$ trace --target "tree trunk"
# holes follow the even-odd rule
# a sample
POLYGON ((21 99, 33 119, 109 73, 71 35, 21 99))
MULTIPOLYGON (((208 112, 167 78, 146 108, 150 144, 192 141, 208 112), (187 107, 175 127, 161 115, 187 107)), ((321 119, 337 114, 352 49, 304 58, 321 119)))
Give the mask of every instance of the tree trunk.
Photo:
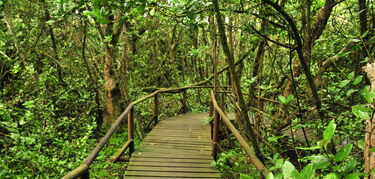
MULTIPOLYGON (((330 16, 334 6, 338 4, 333 0, 326 0, 325 5, 321 8, 317 14, 313 24, 310 25, 311 17, 310 11, 310 7, 309 3, 305 3, 306 5, 306 12, 304 20, 307 24, 304 28, 303 30, 304 34, 304 43, 302 48, 304 57, 308 65, 310 65, 311 61, 312 48, 313 48, 315 40, 317 40, 321 35, 326 26, 328 20, 330 16)), ((293 69, 294 69, 293 73, 294 77, 298 77, 301 73, 302 71, 302 67, 300 61, 296 61, 293 65, 293 69)), ((284 96, 289 96, 293 91, 293 81, 289 79, 288 78, 284 92, 284 96)), ((307 0, 305 1, 309 2, 311 1, 307 0)))
MULTIPOLYGON (((124 95, 122 95, 119 85, 119 83, 116 79, 115 72, 114 70, 117 69, 113 66, 113 62, 116 62, 117 53, 118 53, 117 47, 117 43, 119 39, 121 33, 123 29, 123 22, 115 26, 114 23, 115 19, 113 14, 108 18, 113 21, 106 25, 105 32, 106 35, 111 35, 112 37, 111 42, 103 42, 103 46, 105 53, 104 68, 103 72, 104 80, 104 86, 105 92, 104 105, 103 124, 106 126, 111 125, 117 118, 121 114, 123 107, 121 104, 124 95)), ((105 39, 103 31, 99 24, 97 27, 102 39, 105 39)))
POLYGON ((234 63, 234 59, 233 55, 230 50, 228 44, 223 21, 220 13, 218 1, 217 0, 213 0, 214 9, 216 16, 218 29, 221 42, 224 53, 226 57, 225 59, 229 67, 230 74, 233 81, 233 86, 232 90, 236 98, 235 100, 237 104, 233 106, 239 106, 238 112, 239 116, 238 120, 239 124, 244 124, 239 126, 241 131, 247 138, 251 140, 255 152, 257 156, 261 155, 258 143, 256 136, 249 120, 248 112, 248 108, 245 102, 241 88, 239 78, 237 75, 236 70, 234 63))
POLYGON ((121 105, 121 93, 117 83, 115 79, 114 78, 114 73, 112 65, 113 52, 111 53, 112 49, 106 49, 105 63, 104 66, 104 85, 105 91, 104 108, 105 112, 104 113, 104 119, 103 123, 105 126, 108 125, 112 124, 121 113, 122 112, 120 107, 121 105))
MULTIPOLYGON (((366 119, 365 138, 365 148, 364 152, 365 168, 365 172, 369 174, 370 174, 370 179, 374 179, 374 175, 372 171, 375 167, 375 153, 370 151, 371 148, 375 147, 375 119, 373 115, 371 115, 371 116, 367 121, 366 119)), ((364 67, 363 68, 363 69, 366 73, 370 81, 372 90, 375 90, 375 63, 371 63, 364 67)))

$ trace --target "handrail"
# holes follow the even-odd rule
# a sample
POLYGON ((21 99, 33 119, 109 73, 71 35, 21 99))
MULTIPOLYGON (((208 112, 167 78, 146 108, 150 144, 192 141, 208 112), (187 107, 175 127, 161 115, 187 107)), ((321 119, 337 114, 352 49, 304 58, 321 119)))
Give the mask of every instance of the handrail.
MULTIPOLYGON (((124 111, 116 120, 111 127, 82 164, 64 176, 63 179, 68 179, 80 177, 85 178, 89 178, 89 167, 94 161, 101 150, 120 125, 123 119, 128 115, 128 140, 123 146, 111 160, 111 161, 115 161, 129 148, 131 154, 134 150, 134 140, 133 136, 134 130, 133 125, 134 127, 133 114, 134 106, 150 98, 155 97, 154 99, 157 100, 156 96, 160 93, 177 93, 184 92, 183 102, 182 100, 183 110, 187 109, 186 108, 186 95, 185 91, 188 89, 199 88, 210 88, 208 87, 197 86, 197 84, 193 84, 195 85, 191 85, 175 88, 165 88, 157 90, 130 103, 124 111)), ((157 112, 157 109, 154 109, 157 116, 157 112)), ((155 102, 156 106, 159 103, 155 102)), ((155 122, 157 122, 157 117, 155 122)), ((200 84, 202 83, 197 83, 200 84)))
POLYGON ((233 134, 238 142, 239 142, 246 153, 249 157, 251 162, 257 169, 262 175, 262 176, 266 178, 270 172, 265 166, 260 159, 256 156, 254 151, 253 150, 248 144, 228 118, 218 105, 213 91, 210 91, 210 104, 212 104, 213 108, 210 108, 210 113, 211 115, 214 110, 214 116, 213 139, 213 155, 215 158, 216 154, 216 149, 218 132, 218 128, 220 117, 226 125, 233 134))

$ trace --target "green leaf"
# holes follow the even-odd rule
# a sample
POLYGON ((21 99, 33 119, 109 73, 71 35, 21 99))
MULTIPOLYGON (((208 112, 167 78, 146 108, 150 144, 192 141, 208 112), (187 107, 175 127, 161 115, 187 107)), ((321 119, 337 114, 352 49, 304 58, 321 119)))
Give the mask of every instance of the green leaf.
POLYGON ((346 96, 351 96, 351 94, 359 90, 355 89, 348 89, 350 90, 346 91, 346 96))
POLYGON ((368 119, 370 116, 372 112, 372 111, 373 110, 368 107, 364 105, 355 105, 357 106, 352 106, 352 110, 353 114, 359 118, 364 119, 368 119))
POLYGON ((329 141, 332 139, 336 128, 336 125, 334 121, 335 120, 331 120, 328 125, 326 129, 324 130, 323 134, 323 138, 329 141))
POLYGON ((315 174, 315 170, 312 164, 308 164, 310 165, 305 166, 301 171, 298 178, 303 179, 314 179, 315 174))
POLYGON ((352 144, 348 144, 346 145, 339 150, 335 155, 333 159, 335 162, 339 162, 346 158, 350 153, 352 149, 353 144, 352 146, 352 144))
POLYGON ((296 178, 294 177, 298 176, 298 172, 295 168, 293 164, 288 161, 285 161, 285 162, 282 167, 282 171, 284 176, 284 178, 296 178))
POLYGON ((361 35, 361 39, 365 38, 366 36, 369 32, 368 30, 361 35))
POLYGON ((310 156, 309 159, 313 165, 314 168, 317 169, 322 169, 327 168, 330 164, 329 160, 324 156, 322 155, 317 155, 313 156, 310 156))
POLYGON ((365 98, 368 103, 372 103, 374 101, 375 97, 375 90, 371 90, 370 86, 369 85, 365 86, 365 87, 361 89, 360 94, 365 98))
POLYGON ((346 174, 345 179, 360 179, 357 173, 353 173, 351 174, 347 175, 346 174))
POLYGON ((252 179, 254 178, 250 176, 245 174, 240 174, 240 179, 252 179))
POLYGON ((357 140, 357 142, 358 146, 357 144, 358 148, 360 148, 362 150, 364 150, 365 144, 365 140, 363 139, 359 139, 361 140, 357 140))
POLYGON ((23 107, 29 108, 27 109, 34 108, 35 107, 34 102, 33 100, 29 100, 31 101, 27 101, 21 105, 25 106, 23 107))
POLYGON ((284 96, 280 95, 279 94, 278 98, 281 104, 285 104, 286 100, 286 98, 284 96))
POLYGON ((345 86, 350 83, 350 80, 344 80, 340 82, 339 87, 341 87, 341 88, 345 86))
POLYGON ((323 139, 319 141, 318 140, 317 144, 319 147, 323 147, 327 145, 330 141, 331 140, 323 139))
POLYGON ((324 177, 323 179, 339 179, 339 176, 335 173, 331 173, 325 176, 324 177))
POLYGON ((356 73, 352 72, 348 74, 347 77, 349 80, 353 79, 353 78, 355 74, 356 73))
POLYGON ((362 40, 358 39, 352 39, 353 42, 360 42, 362 40))
POLYGON ((294 95, 292 94, 287 97, 280 95, 279 94, 278 98, 280 102, 280 103, 285 105, 290 103, 294 98, 294 95))
POLYGON ((314 150, 321 149, 321 146, 312 146, 310 147, 296 147, 297 149, 306 150, 314 150))
POLYGON ((292 94, 291 94, 287 97, 286 102, 288 104, 294 99, 294 95, 292 94))
POLYGON ((357 165, 357 161, 354 159, 349 160, 347 163, 343 163, 341 169, 340 167, 340 172, 344 174, 348 173, 355 169, 356 165, 357 165))
POLYGON ((155 15, 155 8, 152 8, 150 12, 150 15, 153 16, 155 15))
POLYGON ((271 142, 277 142, 278 138, 277 136, 270 136, 272 137, 268 137, 267 140, 271 142))
POLYGON ((95 18, 97 22, 99 22, 101 24, 106 24, 110 22, 111 22, 111 21, 105 18, 101 10, 97 8, 92 11, 85 11, 84 10, 83 15, 87 16, 91 16, 95 18))
POLYGON ((363 77, 364 76, 360 75, 359 76, 358 75, 352 83, 353 85, 357 85, 358 84, 362 81, 363 77))
POLYGON ((267 179, 274 179, 274 177, 273 173, 269 173, 266 178, 267 179))
POLYGON ((372 152, 375 152, 375 147, 373 147, 369 150, 372 152))

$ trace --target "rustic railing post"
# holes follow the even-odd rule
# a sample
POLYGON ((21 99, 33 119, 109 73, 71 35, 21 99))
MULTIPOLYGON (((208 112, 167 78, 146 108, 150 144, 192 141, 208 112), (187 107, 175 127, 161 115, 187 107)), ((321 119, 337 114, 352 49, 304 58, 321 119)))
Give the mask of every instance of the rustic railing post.
POLYGON ((209 107, 209 117, 213 117, 213 113, 214 109, 213 110, 214 106, 213 108, 213 102, 210 96, 209 100, 210 98, 209 107))
POLYGON ((217 145, 218 140, 219 126, 220 116, 217 110, 214 110, 214 120, 213 129, 212 146, 212 155, 215 160, 217 160, 218 146, 217 148, 218 143, 217 145))
POLYGON ((182 111, 183 115, 185 113, 187 113, 187 92, 186 88, 183 92, 182 107, 182 111))
POLYGON ((155 126, 158 122, 158 117, 159 113, 158 108, 158 94, 155 94, 154 99, 154 120, 155 126))
POLYGON ((128 140, 132 140, 132 142, 129 147, 129 159, 131 155, 134 151, 134 107, 132 107, 128 114, 128 140))

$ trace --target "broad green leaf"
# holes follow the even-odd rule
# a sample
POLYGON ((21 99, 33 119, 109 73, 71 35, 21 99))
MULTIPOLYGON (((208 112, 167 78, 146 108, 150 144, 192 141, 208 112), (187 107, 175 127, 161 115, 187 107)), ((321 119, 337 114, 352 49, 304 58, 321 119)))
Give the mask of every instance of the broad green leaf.
POLYGON ((352 72, 348 74, 347 77, 349 80, 353 79, 353 78, 355 74, 356 73, 352 72))
POLYGON ((367 63, 369 61, 369 57, 368 57, 364 58, 364 59, 359 62, 361 63, 367 63))
POLYGON ((329 160, 324 156, 322 155, 317 155, 313 156, 310 156, 309 159, 313 165, 314 168, 317 169, 322 169, 327 168, 330 164, 329 160))
POLYGON ((353 144, 352 146, 352 144, 348 144, 346 145, 339 150, 335 155, 333 159, 335 162, 339 162, 346 158, 350 153, 352 149, 353 144))
POLYGON ((353 173, 351 174, 347 175, 346 174, 345 179, 360 179, 357 173, 353 173))
POLYGON ((278 98, 280 102, 280 103, 285 104, 286 100, 286 98, 284 96, 280 95, 279 94, 278 98))
POLYGON ((359 139, 361 140, 357 140, 357 142, 358 146, 357 144, 358 148, 360 148, 362 150, 364 150, 365 144, 365 140, 363 139, 359 139))
POLYGON ((143 13, 144 12, 146 7, 145 4, 141 3, 143 4, 139 5, 136 9, 138 12, 139 13, 143 13))
POLYGON ((364 76, 360 75, 359 76, 358 75, 352 83, 353 85, 357 85, 358 84, 362 81, 363 77, 364 76))
POLYGON ((296 178, 294 177, 298 176, 298 172, 295 168, 293 164, 288 161, 285 161, 285 162, 282 167, 282 171, 284 176, 284 178, 296 178))
POLYGON ((355 169, 356 165, 357 165, 357 161, 355 159, 351 159, 347 162, 342 164, 342 167, 340 168, 340 172, 344 174, 348 173, 355 169))
POLYGON ((331 120, 328 125, 326 129, 324 130, 323 134, 323 138, 329 141, 332 139, 336 128, 336 125, 334 121, 335 120, 331 120))
POLYGON ((346 91, 346 96, 351 96, 352 94, 353 93, 359 90, 355 89, 348 89, 350 90, 346 91))
POLYGON ((375 98, 375 90, 371 90, 370 86, 366 85, 368 86, 365 86, 365 87, 361 89, 360 94, 365 98, 368 103, 372 103, 375 98))
POLYGON ((338 56, 343 57, 347 56, 349 54, 353 52, 349 51, 348 52, 340 53, 339 52, 338 56))
POLYGON ((358 39, 352 39, 353 42, 360 42, 362 40, 358 39))
POLYGON ((29 109, 32 108, 34 108, 35 107, 34 102, 33 100, 29 100, 31 101, 27 101, 24 103, 22 105, 29 109))
POLYGON ((83 15, 88 16, 93 16, 93 15, 92 11, 83 11, 83 15))
POLYGON ((324 177, 323 179, 339 179, 339 176, 335 173, 331 173, 325 176, 324 177))
POLYGON ((372 152, 375 152, 375 147, 373 147, 369 150, 372 152))
POLYGON ((350 83, 350 80, 344 80, 340 82, 339 87, 341 87, 341 88, 345 86, 350 83))
POLYGON ((270 136, 272 137, 268 137, 267 140, 271 142, 277 142, 278 138, 277 136, 270 136))
POLYGON ((155 8, 152 8, 150 12, 150 15, 153 16, 155 15, 155 8))
POLYGON ((369 32, 368 30, 361 35, 361 39, 365 38, 369 32))
POLYGON ((289 103, 294 99, 294 95, 292 94, 287 97, 280 95, 279 94, 278 98, 280 102, 280 103, 285 105, 289 103))
POLYGON ((273 173, 269 173, 266 178, 267 179, 274 179, 274 177, 273 173))
POLYGON ((306 150, 314 150, 321 149, 321 146, 312 146, 310 147, 296 147, 297 149, 306 150))
POLYGON ((310 165, 305 166, 301 171, 298 178, 303 179, 314 179, 315 174, 315 170, 312 164, 308 164, 310 165))
POLYGON ((330 141, 331 140, 323 139, 319 141, 318 140, 317 144, 319 147, 323 147, 327 145, 330 141))
POLYGON ((103 10, 101 10, 97 8, 91 11, 85 11, 82 13, 86 16, 91 16, 95 18, 97 22, 99 22, 101 24, 106 24, 110 22, 110 20, 106 19, 103 14, 102 11, 103 10))
POLYGON ((250 176, 245 174, 240 174, 240 179, 252 179, 254 178, 250 176))
POLYGON ((352 106, 352 110, 353 114, 359 118, 364 119, 368 119, 370 116, 372 112, 372 109, 371 109, 364 105, 355 105, 357 106, 352 106))
POLYGON ((290 94, 286 99, 285 103, 286 102, 288 104, 294 99, 294 95, 292 94, 290 94))

